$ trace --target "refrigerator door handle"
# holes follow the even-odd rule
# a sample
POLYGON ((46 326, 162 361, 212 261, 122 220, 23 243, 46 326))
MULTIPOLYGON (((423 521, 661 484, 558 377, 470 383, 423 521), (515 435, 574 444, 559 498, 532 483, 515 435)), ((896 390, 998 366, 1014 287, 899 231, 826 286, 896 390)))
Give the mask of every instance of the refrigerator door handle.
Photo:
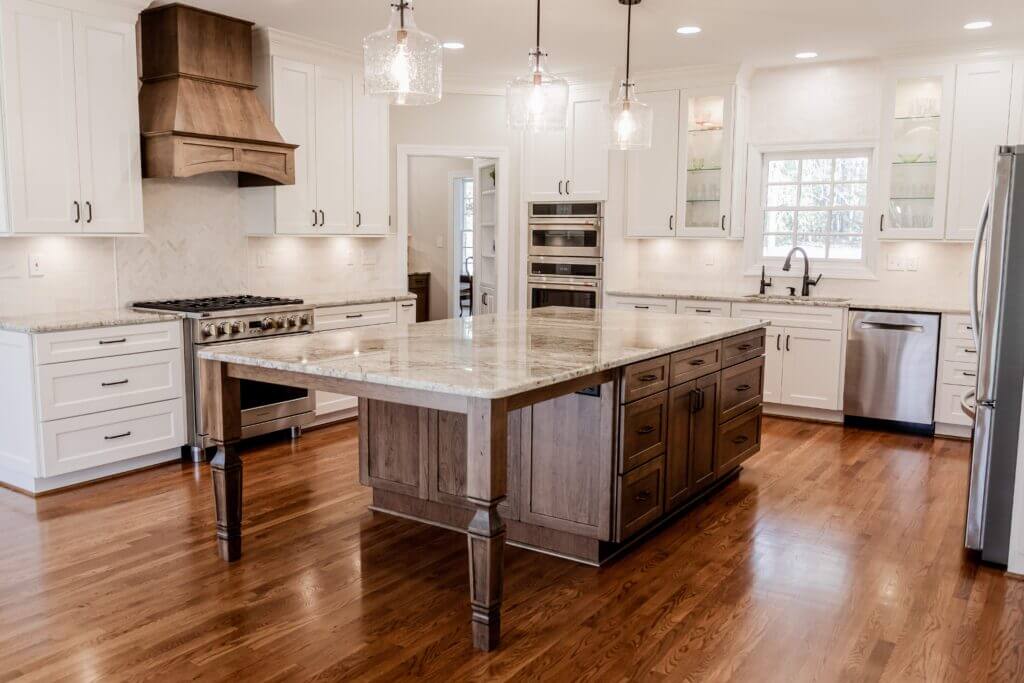
POLYGON ((970 291, 969 298, 972 333, 977 348, 981 348, 981 328, 978 278, 985 232, 987 227, 991 206, 992 193, 990 189, 986 196, 973 248, 970 278, 970 291))
POLYGON ((975 406, 971 405, 970 402, 975 396, 975 390, 973 389, 964 394, 961 398, 960 403, 961 410, 970 418, 973 420, 977 417, 975 406))

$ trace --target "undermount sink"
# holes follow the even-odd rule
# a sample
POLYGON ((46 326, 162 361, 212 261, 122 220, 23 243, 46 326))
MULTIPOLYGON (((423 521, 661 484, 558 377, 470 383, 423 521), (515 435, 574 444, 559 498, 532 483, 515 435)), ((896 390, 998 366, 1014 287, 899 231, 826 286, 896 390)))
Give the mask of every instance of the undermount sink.
POLYGON ((744 298, 755 301, 772 302, 785 302, 828 303, 841 304, 850 302, 850 298, 834 297, 803 296, 787 295, 752 294, 744 296, 744 298))

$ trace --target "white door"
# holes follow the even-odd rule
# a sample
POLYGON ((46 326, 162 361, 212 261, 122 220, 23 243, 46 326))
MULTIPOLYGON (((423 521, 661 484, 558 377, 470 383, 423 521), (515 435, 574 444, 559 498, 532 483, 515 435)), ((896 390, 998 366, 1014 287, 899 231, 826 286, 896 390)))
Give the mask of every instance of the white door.
POLYGON ((734 129, 734 90, 732 86, 687 90, 682 93, 683 113, 680 124, 686 130, 680 133, 678 208, 677 215, 681 217, 676 232, 678 236, 729 238, 729 216, 731 208, 732 148, 734 129))
POLYGON ((607 93, 602 94, 598 91, 581 91, 575 92, 569 104, 567 145, 566 150, 566 181, 565 192, 573 201, 605 201, 608 196, 608 181, 609 151, 607 141, 607 117, 605 111, 607 93))
POLYGON ((72 12, 26 0, 10 0, 2 4, 3 93, 9 176, 11 231, 25 233, 59 233, 82 232, 84 216, 81 197, 72 12))
POLYGON ((352 78, 349 73, 332 71, 318 66, 315 70, 316 95, 315 124, 316 148, 315 152, 316 206, 320 220, 317 232, 329 234, 343 234, 351 232, 355 223, 353 205, 353 172, 352 78))
POLYGON ((81 168, 81 195, 84 206, 83 231, 93 233, 139 233, 143 232, 137 66, 134 25, 76 13, 74 19, 77 88, 78 134, 81 168))
POLYGON ((842 334, 840 331, 793 328, 785 328, 782 343, 783 352, 781 404, 832 410, 840 409, 839 395, 842 334))
POLYGON ((299 146, 295 151, 295 185, 276 187, 276 232, 282 234, 318 234, 320 219, 317 209, 316 186, 316 89, 314 65, 273 57, 273 115, 275 124, 285 140, 299 146))
POLYGON ((357 76, 354 80, 354 110, 353 122, 355 134, 353 143, 354 151, 354 183, 355 221, 353 234, 386 234, 390 232, 389 152, 389 108, 386 101, 365 94, 362 79, 357 76))
POLYGON ((1007 143, 1010 114, 1012 63, 1007 61, 960 65, 957 70, 946 230, 947 239, 974 241, 982 206, 992 183, 996 147, 1007 143))
POLYGON ((566 159, 567 129, 559 131, 531 132, 525 133, 526 161, 526 185, 527 201, 531 202, 564 201, 568 198, 565 192, 565 182, 567 178, 566 159))
POLYGON ((680 92, 676 90, 642 93, 638 98, 653 109, 653 139, 651 149, 627 152, 626 235, 632 237, 648 237, 673 236, 678 226, 677 201, 680 107, 680 92))
POLYGON ((784 355, 783 344, 785 336, 785 328, 769 326, 766 331, 766 348, 764 378, 764 401, 770 403, 780 403, 782 398, 783 359, 784 355))

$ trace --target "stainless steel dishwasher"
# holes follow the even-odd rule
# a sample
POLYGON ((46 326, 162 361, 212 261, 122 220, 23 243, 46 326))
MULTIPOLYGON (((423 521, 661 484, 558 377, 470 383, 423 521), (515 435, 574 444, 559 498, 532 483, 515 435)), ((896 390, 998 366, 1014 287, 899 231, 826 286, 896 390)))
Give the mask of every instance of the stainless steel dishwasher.
POLYGON ((927 314, 851 309, 848 333, 844 401, 844 412, 847 418, 863 418, 895 422, 926 429, 934 427, 934 407, 940 319, 939 314, 927 314))

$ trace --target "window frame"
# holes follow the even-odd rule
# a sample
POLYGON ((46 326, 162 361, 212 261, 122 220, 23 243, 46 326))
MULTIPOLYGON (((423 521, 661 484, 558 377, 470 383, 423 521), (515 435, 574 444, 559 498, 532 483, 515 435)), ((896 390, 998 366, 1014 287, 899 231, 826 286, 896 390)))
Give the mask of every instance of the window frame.
POLYGON ((783 257, 763 257, 763 250, 767 188, 766 165, 768 160, 790 155, 794 158, 849 156, 855 152, 868 156, 867 196, 862 244, 862 258, 858 260, 831 260, 813 257, 811 269, 814 274, 821 273, 833 278, 861 279, 876 280, 879 242, 873 219, 878 214, 879 180, 879 145, 877 140, 835 143, 749 145, 748 160, 746 231, 744 243, 746 269, 744 275, 759 275, 763 266, 768 275, 792 278, 793 272, 782 272, 783 257))

